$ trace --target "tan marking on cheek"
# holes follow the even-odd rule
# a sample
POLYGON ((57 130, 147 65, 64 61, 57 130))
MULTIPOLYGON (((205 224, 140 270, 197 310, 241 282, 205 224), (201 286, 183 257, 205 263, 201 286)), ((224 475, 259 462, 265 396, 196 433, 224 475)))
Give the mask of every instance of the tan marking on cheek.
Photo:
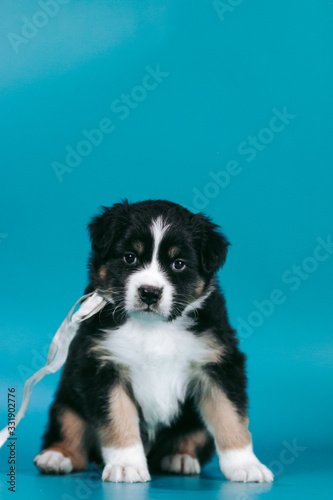
POLYGON ((241 417, 238 413, 235 407, 222 390, 214 386, 210 391, 210 394, 206 395, 203 400, 201 406, 205 420, 208 426, 213 432, 218 449, 223 451, 228 449, 239 448, 243 448, 251 442, 251 435, 247 429, 248 423, 247 417, 241 417))
POLYGON ((178 252, 179 254, 179 248, 174 246, 175 247, 171 247, 168 252, 170 258, 173 259, 178 252))
POLYGON ((224 356, 225 352, 225 350, 223 347, 214 345, 214 346, 211 347, 211 354, 209 358, 209 361, 213 363, 219 363, 224 356))
POLYGON ((198 298, 201 295, 204 288, 205 282, 201 279, 199 279, 197 285, 195 289, 195 292, 198 298))
POLYGON ((43 450, 42 454, 46 451, 57 451, 62 453, 66 457, 70 458, 73 466, 73 469, 78 471, 83 470, 87 467, 88 461, 87 452, 84 445, 84 439, 86 436, 87 424, 80 416, 71 410, 65 408, 59 418, 61 429, 62 441, 54 443, 50 448, 43 450))
POLYGON ((144 244, 140 241, 136 241, 135 243, 134 241, 133 247, 136 252, 140 255, 142 255, 144 251, 144 244))
POLYGON ((209 352, 208 356, 207 357, 207 362, 215 363, 219 363, 221 361, 225 354, 225 347, 217 342, 209 331, 208 331, 201 335, 204 340, 205 346, 209 352))
POLYGON ((102 280, 104 280, 106 277, 107 273, 106 266, 101 266, 101 268, 99 270, 99 275, 102 280))
POLYGON ((122 448, 132 446, 141 442, 139 427, 139 420, 137 410, 133 402, 121 386, 118 386, 112 389, 109 402, 109 411, 110 423, 100 429, 101 442, 103 447, 108 447, 112 446, 118 448, 122 448))

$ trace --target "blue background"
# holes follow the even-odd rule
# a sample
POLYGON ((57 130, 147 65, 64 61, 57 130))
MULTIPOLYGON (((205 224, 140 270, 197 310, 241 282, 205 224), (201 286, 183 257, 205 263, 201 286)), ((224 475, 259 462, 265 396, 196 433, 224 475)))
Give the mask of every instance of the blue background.
MULTIPOLYGON (((332 470, 333 357, 332 336, 332 254, 316 247, 332 237, 332 110, 333 3, 325 0, 231 1, 219 2, 208 1, 126 0, 72 1, 56 4, 51 17, 33 0, 3 0, 1 8, 0 47, 1 69, 1 219, 0 224, 1 284, 1 426, 6 424, 7 388, 14 386, 20 401, 24 380, 44 364, 48 345, 56 329, 87 283, 86 265, 89 249, 86 222, 104 205, 110 205, 124 197, 132 201, 162 198, 183 204, 194 211, 202 210, 220 224, 232 243, 227 262, 220 274, 233 326, 244 325, 240 330, 241 347, 248 355, 250 418, 256 454, 277 474, 274 486, 227 484, 219 473, 216 457, 200 478, 155 478, 150 485, 104 485, 96 479, 87 498, 136 495, 155 499, 163 494, 244 498, 255 498, 262 493, 289 498, 330 495, 332 470), (112 121, 114 131, 104 134, 99 145, 80 145, 86 131, 96 129, 105 117, 112 121), (90 152, 75 161, 79 164, 56 176, 54 161, 66 165, 66 147, 90 152), (119 99, 125 99, 130 94, 132 108, 119 112, 119 99), (282 122, 271 120, 279 112, 291 115, 282 122), (145 76, 154 69, 164 75, 154 80, 145 76), (303 451, 284 451, 295 444, 303 451), (142 90, 143 80, 155 89, 142 90), (219 185, 213 180, 214 174, 225 182, 219 185), (272 294, 280 303, 272 304, 272 294)), ((37 450, 59 374, 46 377, 35 389, 28 412, 18 428, 18 476, 16 498, 25 498, 28 492, 59 498, 65 492, 80 499, 75 480, 84 476, 47 478, 38 476, 31 462, 37 450)), ((1 483, 5 479, 7 450, 0 450, 1 483)))

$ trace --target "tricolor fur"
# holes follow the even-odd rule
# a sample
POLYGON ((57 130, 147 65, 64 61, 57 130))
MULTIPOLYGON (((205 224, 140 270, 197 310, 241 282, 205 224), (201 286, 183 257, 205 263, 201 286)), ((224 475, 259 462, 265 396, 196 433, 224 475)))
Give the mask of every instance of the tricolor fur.
POLYGON ((41 453, 34 459, 38 468, 45 473, 64 473, 85 469, 91 460, 104 462, 102 479, 108 481, 148 481, 152 470, 172 473, 197 474, 216 448, 222 472, 228 479, 238 481, 272 481, 273 475, 254 455, 248 425, 244 355, 239 351, 234 331, 229 323, 224 298, 216 281, 216 273, 225 260, 229 243, 215 224, 202 214, 193 214, 179 205, 165 201, 147 201, 133 204, 127 202, 116 204, 93 219, 89 226, 92 243, 88 292, 97 289, 109 303, 103 310, 83 323, 72 343, 55 400, 50 410, 50 418, 41 453))

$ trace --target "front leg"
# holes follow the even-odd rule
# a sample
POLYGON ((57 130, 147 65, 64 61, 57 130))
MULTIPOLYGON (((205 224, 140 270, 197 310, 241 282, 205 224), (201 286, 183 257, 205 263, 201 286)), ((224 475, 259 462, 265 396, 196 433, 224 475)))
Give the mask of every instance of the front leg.
POLYGON ((150 480, 146 457, 140 435, 139 424, 139 418, 137 410, 133 402, 122 385, 117 385, 112 388, 109 400, 109 416, 108 423, 100 427, 99 432, 102 448, 102 454, 105 465, 102 476, 103 481, 122 482, 145 482, 150 480))
POLYGON ((221 470, 225 477, 231 481, 250 482, 271 482, 273 479, 273 475, 269 469, 258 460, 253 452, 251 435, 248 430, 248 419, 246 415, 241 413, 220 387, 215 384, 207 389, 201 399, 200 407, 205 423, 214 436, 221 470))

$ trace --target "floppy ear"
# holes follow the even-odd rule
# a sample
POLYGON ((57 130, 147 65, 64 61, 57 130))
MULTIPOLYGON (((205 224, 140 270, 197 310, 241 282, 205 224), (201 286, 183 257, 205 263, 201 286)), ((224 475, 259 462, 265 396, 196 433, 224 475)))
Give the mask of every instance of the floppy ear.
POLYGON ((117 236, 117 234, 124 230, 128 221, 128 209, 129 205, 126 200, 122 203, 118 203, 110 207, 102 207, 102 212, 100 215, 93 217, 91 221, 88 225, 88 228, 90 235, 92 249, 98 256, 102 260, 106 258, 117 236))
POLYGON ((208 274, 213 274, 225 263, 228 247, 230 244, 226 238, 221 232, 216 230, 220 227, 215 224, 207 217, 200 213, 193 216, 192 222, 194 225, 194 231, 196 243, 198 247, 200 263, 203 271, 208 274))

